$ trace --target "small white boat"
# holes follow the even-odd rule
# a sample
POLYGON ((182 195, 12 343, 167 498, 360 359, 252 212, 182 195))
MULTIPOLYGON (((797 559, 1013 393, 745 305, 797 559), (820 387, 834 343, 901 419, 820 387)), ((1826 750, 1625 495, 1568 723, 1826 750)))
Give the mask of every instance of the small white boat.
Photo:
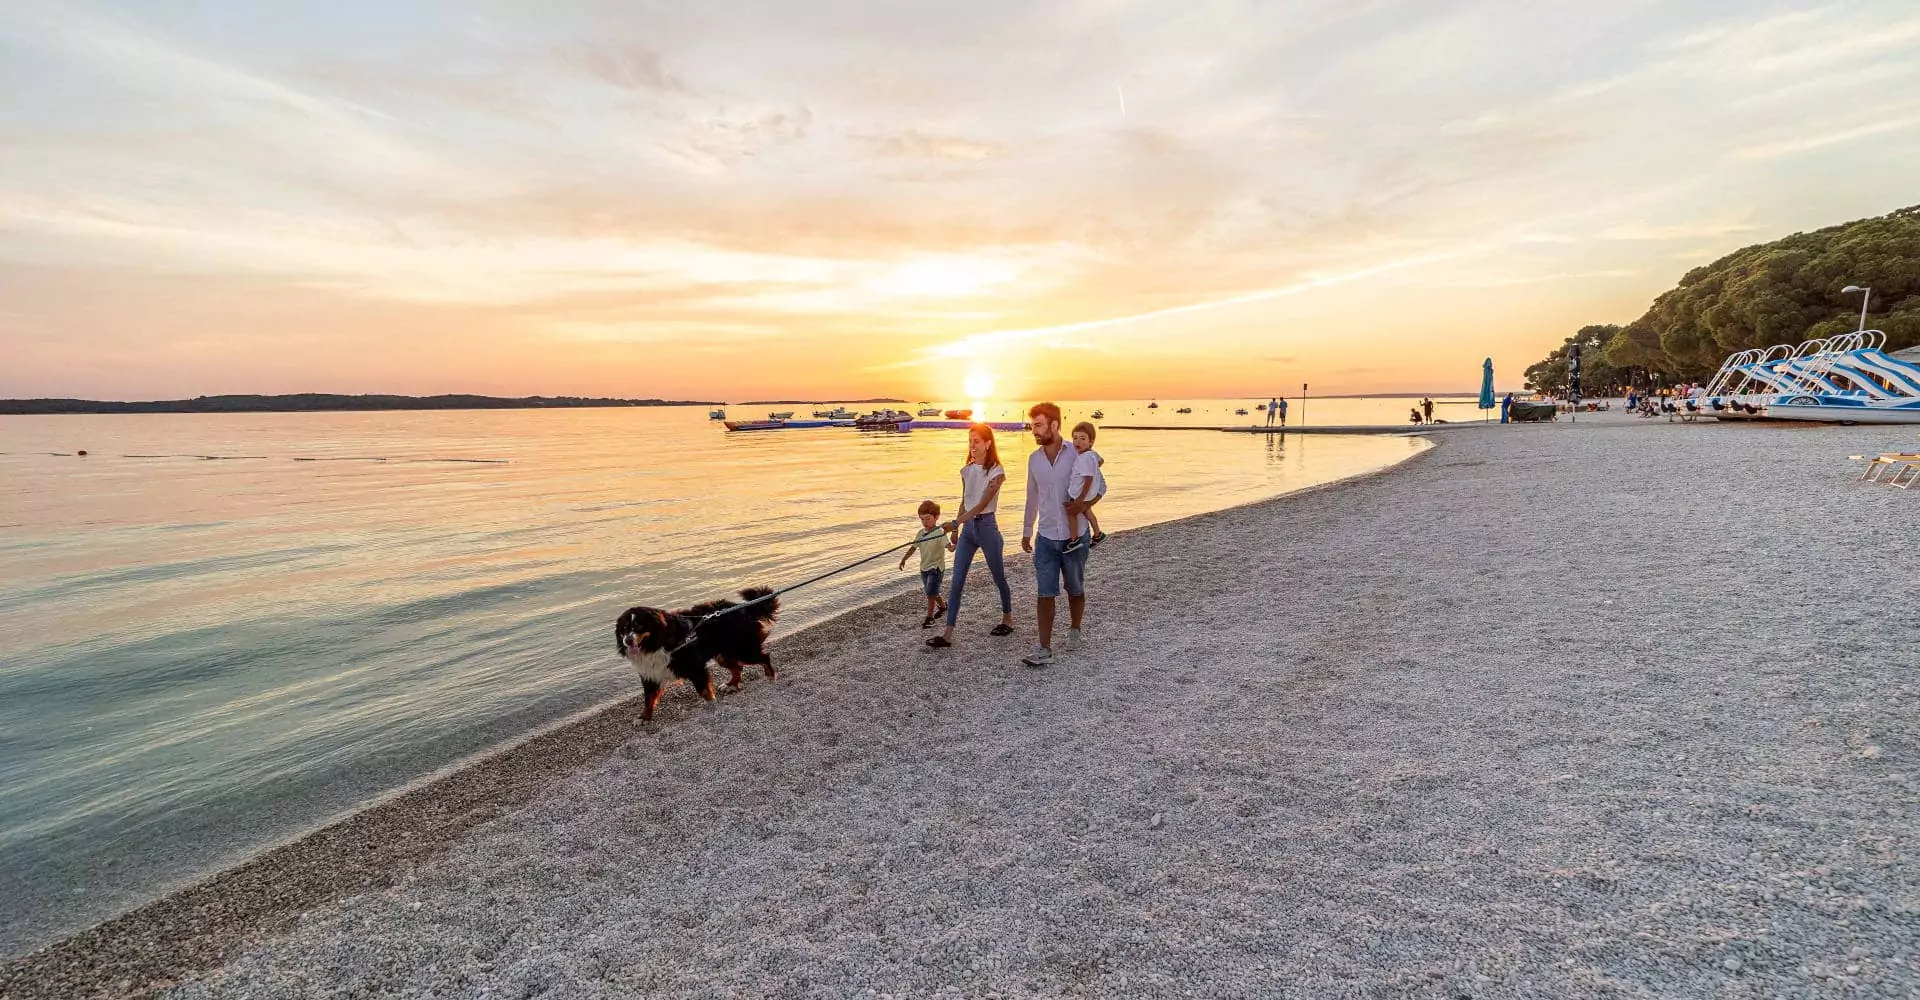
POLYGON ((1776 420, 1858 424, 1920 424, 1920 351, 1885 352, 1886 334, 1877 330, 1862 330, 1823 339, 1739 352, 1729 357, 1698 398, 1677 401, 1684 418, 1710 416, 1723 421, 1776 420))
POLYGON ((1249 415, 1249 411, 1244 408, 1238 408, 1233 412, 1237 415, 1243 415, 1241 416, 1249 415))
POLYGON ((1148 409, 1157 409, 1159 405, 1156 401, 1151 401, 1148 405, 1148 409))
POLYGON ((843 407, 837 407, 832 410, 828 411, 824 414, 828 419, 837 420, 852 420, 857 418, 858 414, 843 407))
POLYGON ((715 408, 709 411, 709 420, 726 420, 726 413, 724 409, 715 408))
POLYGON ((779 411, 770 413, 768 419, 773 420, 787 420, 793 418, 795 411, 779 411))
POLYGON ((1097 420, 1104 419, 1105 413, 1101 410, 1096 410, 1091 413, 1091 418, 1097 420))
POLYGON ((1192 413, 1192 407, 1183 407, 1177 409, 1175 412, 1179 414, 1188 414, 1192 413))
POLYGON ((942 416, 943 411, 936 407, 926 407, 917 411, 917 415, 921 417, 938 417, 942 416))

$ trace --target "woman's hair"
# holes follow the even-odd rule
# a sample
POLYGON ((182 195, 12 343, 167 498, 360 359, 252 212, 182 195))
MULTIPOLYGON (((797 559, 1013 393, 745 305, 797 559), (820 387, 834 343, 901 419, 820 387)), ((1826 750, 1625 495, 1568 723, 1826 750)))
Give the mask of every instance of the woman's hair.
POLYGON ((1078 422, 1073 428, 1071 433, 1076 434, 1084 433, 1088 438, 1090 444, 1094 443, 1097 439, 1097 431, 1095 425, 1088 421, 1078 422))
MULTIPOLYGON (((969 437, 979 437, 985 442, 986 452, 981 467, 989 471, 994 468, 1000 466, 994 432, 991 426, 984 423, 976 423, 969 430, 969 437)), ((968 462, 972 460, 971 447, 969 443, 968 462)))

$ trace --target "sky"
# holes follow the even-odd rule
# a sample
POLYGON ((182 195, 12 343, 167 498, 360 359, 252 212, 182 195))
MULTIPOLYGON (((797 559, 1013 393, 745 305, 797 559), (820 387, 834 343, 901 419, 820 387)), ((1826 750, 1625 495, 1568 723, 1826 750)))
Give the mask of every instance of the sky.
POLYGON ((1908 0, 1838 3, 1213 0, 620 2, 574 4, 0 0, 0 395, 143 399, 235 392, 448 392, 686 398, 1065 398, 1262 396, 1311 382, 1315 394, 1473 389, 1488 356, 1503 387, 1582 324, 1631 321, 1689 269, 1743 246, 1920 202, 1920 9, 1908 0))

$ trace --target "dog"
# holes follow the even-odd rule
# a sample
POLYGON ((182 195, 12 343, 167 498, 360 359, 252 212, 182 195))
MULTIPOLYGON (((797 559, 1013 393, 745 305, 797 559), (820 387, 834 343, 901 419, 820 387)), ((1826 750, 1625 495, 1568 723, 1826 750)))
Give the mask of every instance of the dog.
POLYGON ((618 618, 615 628, 617 652, 631 663, 641 679, 645 699, 640 721, 649 723, 665 687, 677 679, 689 682, 704 700, 713 701, 716 696, 707 664, 716 659, 732 673, 727 689, 740 689, 745 666, 760 665, 769 680, 779 676, 765 647, 768 632, 778 613, 778 602, 770 588, 749 588, 738 594, 748 605, 698 624, 707 616, 742 605, 719 599, 676 612, 641 606, 629 609, 618 618))

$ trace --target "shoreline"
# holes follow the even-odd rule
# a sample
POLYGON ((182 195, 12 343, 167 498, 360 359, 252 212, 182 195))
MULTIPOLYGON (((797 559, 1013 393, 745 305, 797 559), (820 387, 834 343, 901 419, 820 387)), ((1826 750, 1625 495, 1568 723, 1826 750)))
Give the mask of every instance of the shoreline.
MULTIPOLYGON (((676 688, 663 703, 663 718, 650 733, 636 723, 639 692, 561 719, 511 744, 479 753, 332 817, 315 830, 259 852, 204 879, 7 961, 0 969, 0 998, 11 1000, 148 994, 218 967, 236 950, 292 928, 309 911, 346 897, 382 889, 457 847, 466 833, 520 809, 553 785, 611 758, 638 736, 668 737, 675 725, 696 724, 699 707, 687 690, 676 688)), ((853 608, 775 640, 770 648, 778 661, 807 657, 841 638, 892 623, 923 598, 907 592, 853 608)), ((1221 509, 1113 533, 1118 538, 1172 528, 1218 516, 1338 490, 1414 467, 1439 447, 1429 437, 1428 446, 1386 466, 1221 509)), ((1027 564, 1015 545, 1009 563, 1027 564)))

